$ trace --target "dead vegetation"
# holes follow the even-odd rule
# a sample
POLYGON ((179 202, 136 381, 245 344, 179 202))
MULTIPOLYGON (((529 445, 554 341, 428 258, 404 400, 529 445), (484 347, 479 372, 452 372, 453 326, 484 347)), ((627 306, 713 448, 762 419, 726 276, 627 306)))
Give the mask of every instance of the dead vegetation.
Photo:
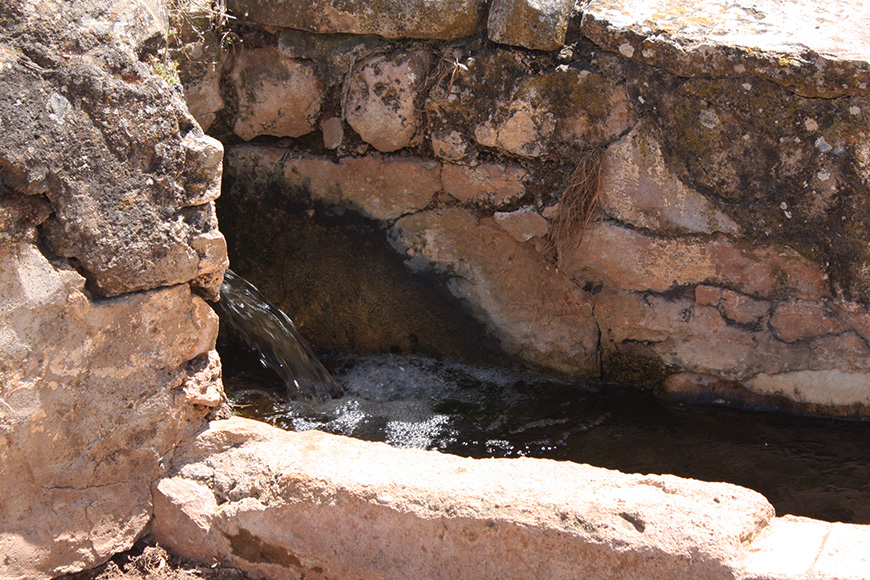
POLYGON ((569 178, 559 204, 558 213, 552 221, 547 241, 542 253, 553 260, 559 269, 562 265, 562 259, 567 250, 578 247, 586 230, 595 216, 601 193, 601 180, 604 148, 593 148, 584 153, 569 178))
POLYGON ((61 577, 56 580, 250 580, 250 577, 237 569, 221 567, 211 567, 188 561, 172 555, 159 545, 149 545, 140 541, 132 550, 115 556, 110 561, 95 569, 61 577))

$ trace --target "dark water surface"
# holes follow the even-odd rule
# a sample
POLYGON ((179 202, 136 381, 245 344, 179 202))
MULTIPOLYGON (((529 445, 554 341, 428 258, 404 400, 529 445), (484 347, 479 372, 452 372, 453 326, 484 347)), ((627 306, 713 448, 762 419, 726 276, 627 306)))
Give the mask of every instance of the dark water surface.
POLYGON ((222 353, 227 391, 238 413, 292 430, 316 429, 390 443, 395 446, 424 448, 473 457, 538 457, 579 462, 634 473, 668 473, 699 480, 732 482, 761 492, 774 504, 778 515, 793 514, 831 521, 870 524, 870 424, 662 403, 648 393, 608 385, 560 383, 525 374, 411 356, 325 356, 320 359, 345 391, 345 397, 322 405, 287 401, 282 381, 259 363, 255 354, 236 349, 222 353))

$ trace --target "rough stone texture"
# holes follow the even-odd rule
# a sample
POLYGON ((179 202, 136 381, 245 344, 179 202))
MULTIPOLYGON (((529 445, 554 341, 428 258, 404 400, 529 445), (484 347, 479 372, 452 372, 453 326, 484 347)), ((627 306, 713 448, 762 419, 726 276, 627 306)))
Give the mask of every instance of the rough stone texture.
MULTIPOLYGON (((14 42, 9 41, 0 52, 0 120, 4 129, 0 152, 4 184, 27 194, 47 197, 54 211, 44 227, 45 240, 53 252, 81 264, 94 290, 106 296, 189 281, 206 272, 192 243, 196 238, 217 228, 210 203, 220 192, 215 177, 221 170, 222 146, 216 141, 203 135, 178 98, 132 54, 133 46, 109 44, 108 29, 86 21, 84 3, 44 2, 36 4, 26 3, 19 14, 12 11, 4 25, 8 33, 18 32, 14 42), (52 53, 38 35, 56 30, 59 37, 50 40, 78 47, 66 59, 52 53), (51 23, 61 10, 71 29, 82 23, 82 34, 73 41, 51 23), (25 49, 40 60, 39 64, 24 54, 25 49)), ((149 5, 132 3, 126 18, 144 18, 149 5)), ((155 23, 137 23, 128 27, 137 34, 154 33, 155 23)), ((205 286, 205 293, 216 294, 216 286, 205 286)))
POLYGON ((795 516, 784 516, 773 521, 749 550, 743 569, 742 580, 863 580, 867 578, 870 567, 870 531, 867 526, 823 522, 795 516))
POLYGON ((246 140, 262 135, 281 137, 296 137, 307 134, 316 128, 325 86, 315 75, 315 69, 310 63, 286 57, 283 52, 271 47, 243 51, 237 56, 231 76, 238 95, 239 107, 233 130, 240 137, 246 140))
POLYGON ((640 291, 666 292, 676 287, 704 283, 714 283, 757 298, 796 296, 815 301, 829 294, 823 275, 815 264, 789 249, 733 242, 725 237, 710 238, 695 237, 673 238, 659 237, 609 222, 602 222, 591 227, 582 238, 583 242, 565 250, 563 266, 569 274, 581 280, 601 282, 608 286, 640 291))
POLYGON ((177 88, 172 89, 140 60, 152 53, 167 28, 163 2, 145 0, 111 1, 13 0, 4 4, 0 18, 0 305, 0 535, 0 578, 47 578, 93 566, 126 549, 142 534, 151 514, 150 483, 162 473, 175 446, 203 426, 207 414, 221 402, 220 363, 213 350, 218 320, 201 296, 215 296, 227 261, 225 240, 217 229, 213 201, 219 194, 223 147, 204 135, 186 109, 177 88))
POLYGON ((347 122, 366 142, 383 152, 391 152, 408 146, 419 129, 420 115, 417 108, 418 93, 424 83, 429 64, 429 54, 423 50, 413 52, 374 56, 360 63, 350 76, 345 111, 347 122))
MULTIPOLYGON (((635 121, 633 112, 628 105, 628 97, 624 88, 617 86, 603 76, 583 70, 569 69, 535 75, 521 74, 510 92, 496 97, 494 113, 473 125, 473 134, 480 145, 497 148, 507 153, 523 157, 540 157, 558 150, 560 145, 579 147, 599 146, 612 140, 628 130, 635 121)), ((451 108, 473 106, 478 94, 485 94, 493 89, 481 86, 489 75, 511 74, 510 61, 505 62, 500 59, 486 65, 477 83, 453 103, 444 107, 449 112, 451 108)), ((493 111, 492 103, 479 103, 480 111, 493 111)))
POLYGON ((7 578, 49 578, 95 565, 130 547, 150 518, 150 483, 165 470, 165 460, 180 441, 200 428, 208 411, 220 403, 219 360, 212 353, 218 327, 216 314, 184 285, 92 302, 83 291, 86 280, 66 265, 50 263, 31 243, 6 244, 0 252, 0 460, 0 479, 5 487, 0 502, 0 576, 7 578))
POLYGON ((202 38, 185 44, 173 57, 178 64, 180 81, 183 87, 185 101, 191 114, 203 130, 207 131, 214 122, 218 112, 224 109, 225 105, 220 86, 224 55, 220 46, 220 40, 215 32, 209 32, 202 38))
POLYGON ((496 222, 515 239, 520 242, 526 242, 533 238, 544 238, 547 234, 549 230, 549 222, 543 217, 532 207, 525 207, 512 212, 496 212, 494 215, 496 222))
POLYGON ((800 94, 812 97, 834 97, 853 94, 870 94, 870 52, 865 41, 865 32, 870 22, 870 8, 844 0, 772 0, 730 2, 716 0, 700 4, 689 0, 593 0, 585 6, 582 28, 584 34, 602 47, 638 61, 665 69, 680 76, 701 77, 743 77, 749 75, 768 79, 788 87, 800 94))
POLYGON ((367 0, 227 0, 227 9, 242 21, 273 27, 286 27, 310 32, 327 33, 374 34, 389 38, 457 39, 474 34, 481 24, 485 2, 480 0, 381 0, 374 2, 367 0))
POLYGON ((474 313, 501 342, 504 351, 532 366, 575 375, 590 375, 598 372, 598 330, 594 320, 590 296, 557 271, 555 267, 541 260, 535 249, 519 243, 492 218, 477 219, 466 210, 454 208, 441 211, 421 212, 401 219, 394 225, 394 234, 400 248, 415 257, 412 264, 419 264, 421 258, 449 272, 451 291, 468 302, 474 313))
POLYGON ((773 509, 760 494, 728 484, 706 483, 669 476, 627 475, 579 464, 532 459, 476 460, 422 451, 397 449, 317 432, 289 433, 244 418, 217 422, 174 457, 173 472, 155 484, 154 538, 175 552, 207 562, 222 561, 264 578, 431 578, 676 578, 733 579, 748 545, 773 519, 773 509))
POLYGON ((521 167, 490 163, 472 167, 450 164, 444 164, 442 170, 442 179, 443 191, 461 202, 498 207, 516 200, 524 195, 526 191, 526 184, 529 179, 529 173, 521 167))
POLYGON ((488 32, 490 40, 499 43, 540 50, 556 50, 562 47, 564 42, 569 20, 574 7, 574 0, 493 0, 488 17, 488 32))
POLYGON ((734 234, 739 230, 738 225, 701 194, 688 187, 669 170, 662 154, 658 139, 648 123, 637 125, 628 135, 609 146, 605 154, 601 193, 603 211, 608 217, 635 227, 667 233, 709 233, 720 232, 734 234))

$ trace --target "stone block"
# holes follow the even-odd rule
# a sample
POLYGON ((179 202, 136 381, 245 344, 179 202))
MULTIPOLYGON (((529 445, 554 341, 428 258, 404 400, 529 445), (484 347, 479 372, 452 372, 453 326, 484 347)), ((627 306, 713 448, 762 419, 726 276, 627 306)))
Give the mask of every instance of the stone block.
POLYGON ((741 77, 752 75, 770 79, 808 97, 833 97, 851 94, 870 94, 870 51, 863 39, 865 30, 870 23, 870 8, 844 0, 826 0, 822 2, 778 0, 697 3, 690 0, 593 0, 585 6, 582 27, 583 34, 601 46, 630 58, 688 77, 741 77))
POLYGON ((546 51, 558 50, 564 43, 568 25, 574 6, 574 0, 493 0, 488 17, 488 29, 489 39, 499 43, 546 51))
POLYGON ((230 76, 235 86, 238 97, 238 111, 233 130, 242 139, 249 140, 261 135, 269 135, 277 137, 298 137, 313 131, 317 124, 325 86, 316 76, 314 66, 304 61, 289 58, 276 48, 267 47, 243 50, 238 57, 230 76))
POLYGON ((773 509, 760 494, 729 484, 700 482, 669 476, 623 474, 586 465, 535 459, 471 459, 418 450, 400 449, 317 432, 291 433, 249 420, 236 418, 214 423, 191 444, 183 446, 173 459, 173 471, 154 485, 155 513, 151 531, 156 540, 176 553, 208 563, 215 559, 262 578, 313 577, 321 578, 436 579, 474 578, 506 580, 524 578, 573 579, 580 577, 732 580, 745 548, 773 519, 773 509))
POLYGON ((526 183, 529 178, 528 172, 521 167, 492 163, 485 163, 473 167, 453 164, 444 164, 442 171, 443 190, 449 195, 463 203, 472 203, 484 206, 498 207, 521 197, 525 194, 526 183))
POLYGON ((419 128, 420 116, 418 109, 418 97, 428 72, 429 56, 425 50, 374 56, 360 63, 350 75, 346 101, 344 107, 347 123, 367 142, 382 152, 392 152, 410 145, 419 128))
POLYGON ((485 0, 385 0, 375 3, 365 0, 227 0, 227 9, 242 21, 273 27, 283 27, 325 34, 344 33, 365 35, 373 34, 389 38, 416 38, 450 40, 472 35, 477 31, 482 22, 485 0))

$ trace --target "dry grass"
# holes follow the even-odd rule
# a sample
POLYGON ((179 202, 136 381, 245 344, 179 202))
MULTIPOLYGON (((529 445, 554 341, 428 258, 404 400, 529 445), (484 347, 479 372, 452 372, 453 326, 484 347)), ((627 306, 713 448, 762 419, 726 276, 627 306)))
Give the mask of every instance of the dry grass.
POLYGON ((576 248, 581 242, 584 234, 595 215, 601 193, 601 181, 603 157, 603 148, 594 148, 584 153, 575 169, 570 176, 560 201, 558 213, 552 222, 546 246, 543 251, 544 255, 553 257, 557 267, 561 268, 563 257, 567 250, 576 248))

